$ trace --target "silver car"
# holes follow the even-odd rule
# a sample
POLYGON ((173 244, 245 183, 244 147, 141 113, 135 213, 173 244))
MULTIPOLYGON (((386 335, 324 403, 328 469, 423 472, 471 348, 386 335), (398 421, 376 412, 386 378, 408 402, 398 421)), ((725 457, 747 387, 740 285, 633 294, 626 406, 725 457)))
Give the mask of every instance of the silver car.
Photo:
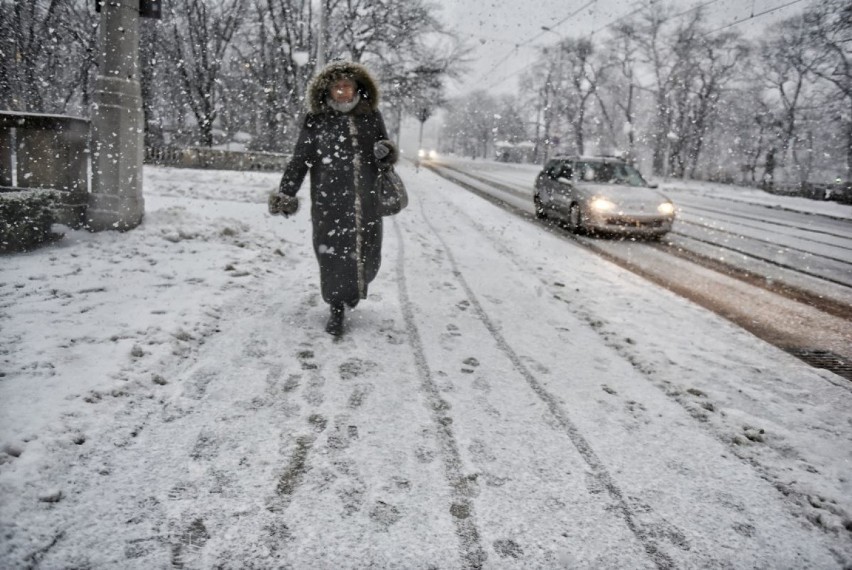
POLYGON ((675 214, 675 208, 671 200, 656 189, 656 185, 649 185, 635 168, 621 159, 610 157, 555 157, 547 162, 543 170, 536 179, 534 193, 534 202, 536 218, 552 217, 566 222, 570 230, 576 233, 587 232, 660 238, 671 230, 675 214))

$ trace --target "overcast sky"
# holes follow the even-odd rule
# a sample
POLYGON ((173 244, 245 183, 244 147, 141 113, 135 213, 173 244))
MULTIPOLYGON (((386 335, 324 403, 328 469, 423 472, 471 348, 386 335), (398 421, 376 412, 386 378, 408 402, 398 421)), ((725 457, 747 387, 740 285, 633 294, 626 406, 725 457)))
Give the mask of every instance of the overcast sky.
MULTIPOLYGON (((499 92, 516 92, 518 79, 522 70, 532 62, 536 52, 536 47, 559 41, 558 35, 575 37, 591 33, 604 34, 607 26, 637 9, 644 2, 633 0, 435 0, 443 9, 444 20, 456 29, 476 47, 470 72, 463 81, 449 85, 448 95, 457 95, 480 87, 499 92), (551 28, 550 32, 542 30, 543 26, 551 28)), ((768 23, 798 13, 814 0, 658 0, 680 11, 704 5, 714 29, 740 22, 730 28, 752 36, 768 23)))

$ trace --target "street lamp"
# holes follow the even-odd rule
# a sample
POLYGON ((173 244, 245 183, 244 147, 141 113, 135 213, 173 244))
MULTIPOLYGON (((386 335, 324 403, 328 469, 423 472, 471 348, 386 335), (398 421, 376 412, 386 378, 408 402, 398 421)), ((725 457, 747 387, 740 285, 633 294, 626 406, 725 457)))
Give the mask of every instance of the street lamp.
MULTIPOLYGON (((559 90, 554 88, 553 97, 554 101, 549 101, 551 78, 551 71, 548 65, 548 73, 544 89, 544 103, 543 107, 544 129, 544 160, 546 162, 550 154, 551 140, 550 130, 554 115, 552 108, 559 90)), ((557 35, 560 39, 557 50, 558 54, 556 76, 557 85, 561 85, 562 79, 562 55, 564 38, 561 34, 546 26, 541 26, 541 30, 557 35)), ((539 141, 536 139, 536 148, 535 153, 537 159, 539 141)))
POLYGON ((426 120, 431 116, 432 112, 430 108, 424 106, 420 108, 416 111, 415 115, 420 124, 418 144, 418 151, 422 150, 423 127, 426 120))

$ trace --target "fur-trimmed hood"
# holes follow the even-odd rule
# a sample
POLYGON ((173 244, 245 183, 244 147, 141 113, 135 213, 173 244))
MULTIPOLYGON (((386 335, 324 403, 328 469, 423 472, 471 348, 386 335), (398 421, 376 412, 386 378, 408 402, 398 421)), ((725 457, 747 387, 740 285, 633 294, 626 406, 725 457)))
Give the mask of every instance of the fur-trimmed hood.
POLYGON ((378 110, 379 96, 378 84, 365 66, 356 63, 345 61, 335 61, 327 65, 311 80, 308 90, 309 111, 314 114, 326 113, 332 111, 326 101, 331 85, 337 80, 343 77, 350 78, 356 82, 360 101, 353 112, 358 113, 374 111, 378 110))

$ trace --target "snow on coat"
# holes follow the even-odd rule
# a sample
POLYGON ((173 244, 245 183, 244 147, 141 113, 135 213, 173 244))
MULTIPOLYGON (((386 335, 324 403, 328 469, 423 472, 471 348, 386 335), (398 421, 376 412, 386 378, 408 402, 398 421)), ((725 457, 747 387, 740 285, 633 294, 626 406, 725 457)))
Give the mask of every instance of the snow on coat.
POLYGON ((279 190, 283 194, 295 197, 306 175, 310 170, 311 215, 313 226, 313 247, 319 263, 322 297, 328 303, 352 303, 367 297, 367 285, 376 277, 381 261, 382 223, 375 189, 380 165, 394 164, 398 156, 396 149, 388 140, 388 134, 378 107, 379 93, 376 82, 365 67, 351 62, 335 62, 326 66, 312 81, 308 89, 309 111, 306 115, 292 157, 283 175, 279 190), (356 81, 359 102, 351 111, 344 113, 333 109, 327 102, 330 86, 343 76, 356 81), (383 160, 377 160, 373 153, 374 143, 384 140, 393 150, 383 160))

